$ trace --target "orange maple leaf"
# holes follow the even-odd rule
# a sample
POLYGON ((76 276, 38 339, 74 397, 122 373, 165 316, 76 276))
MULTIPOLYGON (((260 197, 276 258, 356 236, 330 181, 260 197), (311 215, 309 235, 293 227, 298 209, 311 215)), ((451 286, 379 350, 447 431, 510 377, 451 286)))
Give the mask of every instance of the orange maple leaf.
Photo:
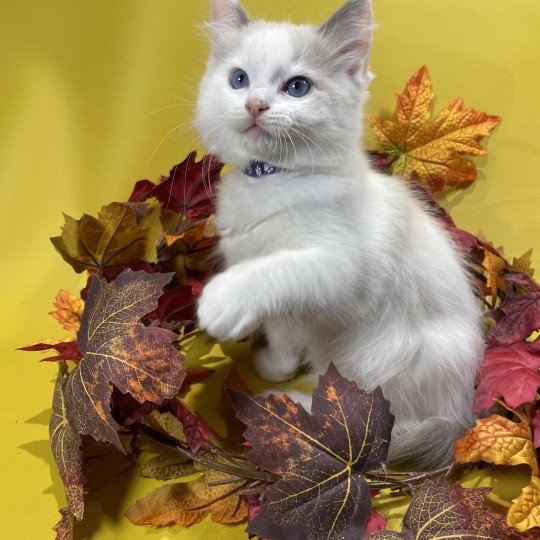
MULTIPOLYGON (((482 265, 486 279, 486 296, 490 294, 492 301, 492 306, 496 303, 499 290, 506 290, 508 285, 503 276, 504 272, 507 268, 507 262, 501 257, 485 248, 483 249, 484 255, 482 265)), ((498 248, 499 254, 503 249, 498 248)))
MULTIPOLYGON (((156 489, 135 503, 126 511, 126 515, 132 523, 156 526, 162 526, 174 523, 186 527, 202 521, 209 514, 214 522, 224 524, 232 524, 244 522, 248 516, 247 504, 243 498, 238 495, 238 491, 246 485, 245 481, 232 482, 225 485, 214 485, 228 479, 230 475, 211 468, 206 468, 204 476, 190 482, 168 483, 156 489)), ((216 461, 226 463, 225 458, 215 457, 216 461)))
POLYGON ((84 308, 84 300, 81 299, 64 290, 60 290, 57 295, 54 304, 55 310, 48 314, 55 318, 63 327, 63 328, 71 332, 76 333, 80 327, 81 319, 84 308))
POLYGON ((519 497, 513 500, 507 515, 507 521, 508 525, 515 527, 520 531, 525 531, 534 527, 540 527, 540 478, 533 476, 530 485, 525 487, 519 497))
POLYGON ((472 463, 480 461, 484 461, 500 465, 511 465, 526 464, 530 466, 534 475, 539 475, 539 470, 533 441, 529 415, 519 408, 516 410, 508 409, 518 416, 520 422, 515 422, 498 414, 476 421, 476 426, 468 430, 456 443, 454 451, 455 460, 460 463, 472 463))
POLYGON ((451 101, 434 119, 431 114, 431 105, 434 95, 427 67, 423 66, 411 78, 407 84, 404 94, 397 95, 397 123, 373 116, 369 117, 372 128, 391 159, 389 166, 392 173, 409 179, 416 178, 432 191, 441 191, 445 187, 453 187, 470 184, 476 179, 477 172, 474 164, 465 158, 463 154, 478 156, 488 154, 478 142, 500 123, 500 118, 476 111, 472 108, 462 109, 463 100, 459 98, 451 101))

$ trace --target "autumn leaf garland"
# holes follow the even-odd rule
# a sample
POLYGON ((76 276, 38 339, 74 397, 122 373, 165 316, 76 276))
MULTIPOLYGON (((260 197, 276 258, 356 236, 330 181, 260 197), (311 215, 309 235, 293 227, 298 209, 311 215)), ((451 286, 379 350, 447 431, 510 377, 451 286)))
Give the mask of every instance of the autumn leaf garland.
MULTIPOLYGON (((220 438, 205 421, 187 407, 181 398, 192 383, 204 381, 212 372, 204 368, 184 367, 178 348, 195 327, 195 305, 199 293, 220 262, 212 255, 217 239, 213 224, 213 195, 222 165, 209 155, 198 162, 193 152, 157 184, 147 180, 138 181, 128 201, 106 204, 96 218, 85 215, 78 221, 66 215, 62 234, 51 241, 76 272, 88 271, 90 281, 79 297, 60 290, 52 314, 70 335, 62 340, 44 340, 23 349, 56 352, 45 360, 59 362, 50 426, 51 444, 69 502, 55 528, 57 539, 72 539, 73 519, 83 518, 85 493, 94 486, 89 465, 97 462, 87 443, 98 439, 98 459, 149 452, 155 456, 143 466, 142 474, 169 482, 132 505, 126 514, 135 523, 159 526, 174 522, 187 527, 209 515, 218 523, 236 523, 248 520, 248 532, 272 539, 307 538, 360 538, 366 526, 372 538, 534 538, 528 530, 540 525, 540 488, 535 448, 540 446, 540 408, 535 400, 540 382, 540 342, 533 333, 540 328, 540 288, 533 279, 529 252, 510 262, 501 249, 456 227, 432 193, 471 183, 476 177, 475 166, 463 156, 485 154, 480 142, 501 119, 463 107, 461 100, 454 100, 435 117, 430 113, 434 92, 425 66, 411 78, 404 93, 398 96, 397 122, 372 118, 371 123, 387 154, 375 156, 379 168, 408 178, 461 250, 484 303, 490 330, 474 408, 485 409, 501 399, 509 418, 496 414, 481 420, 456 445, 456 462, 530 465, 531 483, 513 503, 505 520, 485 506, 486 489, 466 490, 442 477, 431 481, 430 474, 402 473, 378 469, 385 462, 393 419, 381 392, 364 393, 331 365, 314 394, 312 415, 285 396, 253 397, 243 380, 234 371, 225 382, 220 405, 229 434, 220 438), (372 485, 414 492, 401 534, 383 530, 385 519, 371 509, 372 485)), ((127 463, 116 458, 109 462, 120 472, 127 463)))

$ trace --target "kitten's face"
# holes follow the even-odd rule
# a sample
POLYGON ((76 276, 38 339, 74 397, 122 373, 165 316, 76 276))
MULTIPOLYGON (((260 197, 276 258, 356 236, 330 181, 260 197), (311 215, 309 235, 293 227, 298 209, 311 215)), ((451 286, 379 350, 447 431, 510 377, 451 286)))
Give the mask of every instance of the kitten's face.
MULTIPOLYGON (((366 67, 367 55, 356 58, 358 66, 344 60, 353 58, 349 49, 336 56, 336 50, 347 46, 347 39, 334 27, 324 33, 315 27, 261 22, 247 22, 243 16, 234 20, 234 13, 242 15, 242 11, 230 12, 225 25, 221 19, 213 28, 214 38, 212 54, 200 88, 196 123, 209 152, 215 153, 226 162, 243 167, 254 159, 287 168, 327 166, 343 159, 343 155, 351 145, 357 145, 360 132, 360 110, 369 76, 366 67)), ((224 9, 240 9, 230 0, 214 0, 224 9)), ((351 2, 365 4, 362 0, 351 2)))

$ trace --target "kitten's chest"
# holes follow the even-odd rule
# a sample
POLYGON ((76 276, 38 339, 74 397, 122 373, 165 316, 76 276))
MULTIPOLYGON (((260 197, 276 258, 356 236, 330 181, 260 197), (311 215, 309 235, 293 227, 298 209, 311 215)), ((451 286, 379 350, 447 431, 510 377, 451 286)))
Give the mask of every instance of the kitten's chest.
POLYGON ((295 249, 310 242, 310 238, 317 234, 317 226, 313 224, 309 215, 316 211, 313 205, 304 204, 297 184, 291 185, 277 178, 265 179, 261 181, 248 181, 244 178, 234 176, 221 186, 218 196, 216 225, 220 240, 220 247, 229 265, 283 249, 295 249))
POLYGON ((305 241, 308 231, 304 231, 300 213, 291 209, 275 208, 270 209, 268 206, 257 201, 250 201, 249 205, 241 207, 237 199, 234 205, 222 205, 222 209, 218 207, 216 223, 217 230, 220 237, 220 247, 229 265, 247 260, 283 249, 289 249, 294 248, 305 241))

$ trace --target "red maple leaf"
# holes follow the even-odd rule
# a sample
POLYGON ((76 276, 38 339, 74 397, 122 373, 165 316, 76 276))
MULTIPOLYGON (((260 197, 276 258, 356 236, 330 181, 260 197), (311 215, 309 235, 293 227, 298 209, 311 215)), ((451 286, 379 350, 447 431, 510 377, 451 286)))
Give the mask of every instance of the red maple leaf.
POLYGON ((497 322, 495 326, 488 336, 487 342, 490 347, 508 345, 526 340, 532 333, 540 328, 540 288, 536 287, 535 289, 522 295, 514 296, 500 305, 492 314, 497 322))
POLYGON ((540 343, 532 343, 522 342, 506 346, 490 348, 487 352, 482 363, 480 382, 476 391, 474 405, 474 413, 490 408, 495 404, 493 400, 503 397, 505 401, 510 407, 515 408, 524 403, 534 402, 537 390, 540 386, 540 343))
POLYGON ((171 413, 182 423, 184 435, 190 448, 194 453, 198 452, 202 445, 208 441, 210 437, 210 429, 205 423, 186 407, 184 403, 179 400, 175 399, 171 401, 170 408, 171 413))
POLYGON ((130 202, 141 202, 153 197, 162 203, 165 210, 169 210, 183 214, 190 218, 206 218, 215 211, 213 197, 214 187, 219 179, 219 175, 223 165, 211 155, 204 156, 201 161, 196 162, 196 152, 191 152, 185 160, 171 169, 168 177, 163 177, 160 183, 156 185, 148 180, 142 180, 136 183, 135 187, 129 199, 130 202))
POLYGON ((371 514, 366 526, 366 529, 364 533, 364 538, 368 538, 370 534, 377 531, 381 531, 385 529, 387 521, 383 516, 374 510, 372 510, 371 514))
POLYGON ((17 350, 30 351, 49 351, 54 350, 59 354, 45 358, 41 361, 77 360, 81 360, 82 354, 76 341, 61 341, 59 342, 50 342, 52 343, 42 342, 20 348, 17 350))

